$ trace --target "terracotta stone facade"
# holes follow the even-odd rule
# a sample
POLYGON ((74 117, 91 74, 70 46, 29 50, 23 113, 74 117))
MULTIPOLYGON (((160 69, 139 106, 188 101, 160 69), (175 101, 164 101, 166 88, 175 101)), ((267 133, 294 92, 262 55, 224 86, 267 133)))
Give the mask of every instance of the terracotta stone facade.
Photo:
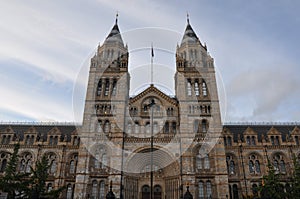
POLYGON ((213 58, 208 54, 206 45, 202 44, 188 21, 181 43, 176 48, 175 96, 169 96, 152 84, 136 96, 129 96, 130 76, 128 69, 129 54, 127 45, 124 45, 117 21, 102 45, 99 45, 95 56, 91 58, 89 77, 82 125, 78 126, 66 124, 0 124, 0 175, 2 175, 14 144, 20 143, 20 160, 18 168, 20 172, 26 172, 29 166, 35 166, 36 160, 47 154, 51 165, 47 185, 49 189, 66 185, 67 189, 60 197, 70 199, 105 198, 111 182, 113 191, 117 198, 134 199, 149 199, 152 185, 154 199, 168 199, 181 198, 188 186, 194 198, 208 198, 233 199, 240 198, 244 195, 256 195, 255 189, 261 182, 261 178, 266 172, 266 165, 269 160, 283 176, 283 183, 288 184, 292 169, 292 156, 299 156, 300 131, 296 124, 234 124, 222 125, 213 58), (154 181, 151 185, 151 175, 154 181))

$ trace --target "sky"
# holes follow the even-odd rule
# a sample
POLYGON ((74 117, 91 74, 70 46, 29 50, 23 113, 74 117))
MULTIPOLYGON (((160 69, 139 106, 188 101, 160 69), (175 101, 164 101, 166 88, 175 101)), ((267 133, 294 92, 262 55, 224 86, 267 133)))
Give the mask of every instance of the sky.
POLYGON ((137 94, 150 80, 139 76, 139 70, 145 70, 149 61, 149 52, 146 56, 147 45, 157 32, 162 37, 154 41, 155 53, 155 67, 161 69, 155 72, 155 83, 172 95, 174 91, 173 73, 175 69, 175 54, 176 45, 180 41, 186 25, 186 13, 189 12, 190 22, 202 43, 206 43, 209 53, 215 60, 220 98, 222 105, 223 122, 300 122, 300 47, 300 13, 300 1, 292 0, 255 1, 231 0, 224 1, 218 0, 192 0, 188 1, 170 0, 161 1, 155 0, 63 0, 40 1, 34 0, 14 0, 10 1, 0 0, 0 79, 0 121, 9 122, 35 121, 56 122, 79 122, 82 118, 75 117, 74 112, 82 112, 84 103, 87 74, 89 61, 99 43, 102 44, 115 22, 115 14, 119 13, 118 22, 124 42, 128 44, 130 52, 131 94, 137 94), (139 38, 144 39, 142 45, 139 38), (163 44, 166 39, 168 44, 163 44))

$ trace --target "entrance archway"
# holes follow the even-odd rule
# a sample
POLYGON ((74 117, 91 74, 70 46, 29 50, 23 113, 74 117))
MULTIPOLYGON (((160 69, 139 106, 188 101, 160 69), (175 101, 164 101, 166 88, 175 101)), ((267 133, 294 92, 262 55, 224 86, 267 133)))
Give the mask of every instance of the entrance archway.
POLYGON ((150 199, 150 187, 148 185, 144 185, 142 188, 142 199, 150 199))

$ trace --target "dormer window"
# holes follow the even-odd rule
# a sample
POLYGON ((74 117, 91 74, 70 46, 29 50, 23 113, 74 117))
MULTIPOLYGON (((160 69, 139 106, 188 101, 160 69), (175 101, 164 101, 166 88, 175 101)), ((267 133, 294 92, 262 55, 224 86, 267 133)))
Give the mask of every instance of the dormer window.
POLYGON ((299 145, 299 137, 297 136, 293 137, 295 138, 295 142, 298 147, 299 145))
POLYGON ((255 136, 252 136, 251 139, 251 145, 255 146, 256 144, 255 136))

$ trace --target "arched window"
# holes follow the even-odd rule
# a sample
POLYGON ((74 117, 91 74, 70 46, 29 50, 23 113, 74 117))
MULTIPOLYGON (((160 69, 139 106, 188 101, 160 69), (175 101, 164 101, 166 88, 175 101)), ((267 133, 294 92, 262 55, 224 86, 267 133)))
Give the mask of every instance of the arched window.
POLYGON ((77 164, 78 158, 77 154, 73 154, 75 155, 71 156, 70 166, 69 171, 70 174, 74 174, 76 171, 77 164))
POLYGON ((31 136, 27 135, 25 141, 25 145, 30 145, 30 137, 31 136))
POLYGON ((137 121, 136 120, 134 129, 135 133, 139 133, 139 122, 137 121))
POLYGON ((172 122, 172 131, 175 135, 176 131, 176 122, 172 122))
POLYGON ((169 133, 169 122, 165 122, 164 128, 164 132, 167 133, 169 133))
POLYGON ((104 133, 109 133, 110 131, 110 124, 108 120, 106 122, 105 120, 104 129, 104 133))
POLYGON ((233 159, 233 156, 229 155, 227 155, 226 158, 227 167, 228 173, 232 175, 233 174, 235 174, 235 163, 233 159))
POLYGON ((154 122, 153 129, 154 133, 158 133, 159 129, 158 131, 158 123, 156 122, 154 122))
POLYGON ((102 156, 102 165, 101 163, 103 169, 104 168, 107 166, 107 156, 105 152, 102 156))
POLYGON ((286 169, 285 162, 283 156, 279 154, 275 154, 273 157, 273 164, 275 171, 283 173, 286 173, 286 169))
POLYGON ((247 135, 246 140, 247 145, 249 145, 250 147, 251 143, 250 136, 248 136, 247 135))
POLYGON ((100 155, 98 149, 95 154, 94 161, 94 168, 98 169, 99 167, 100 169, 100 160, 99 162, 100 158, 100 155))
POLYGON ((196 168, 199 170, 203 169, 202 168, 202 159, 200 155, 198 154, 196 157, 196 168))
POLYGON ((261 173, 260 165, 259 160, 256 160, 255 163, 255 172, 257 173, 261 173))
POLYGON ((280 144, 279 137, 280 136, 276 136, 275 139, 275 145, 279 145, 280 144))
POLYGON ((258 196, 258 188, 257 184, 253 184, 252 186, 252 190, 253 196, 258 196))
POLYGON ((117 85, 117 81, 115 80, 113 80, 112 89, 112 96, 115 96, 116 95, 117 85))
POLYGON ((52 184, 53 183, 48 183, 47 188, 47 192, 48 192, 52 191, 52 187, 53 189, 52 184))
POLYGON ((68 184, 67 187, 67 192, 66 199, 72 199, 73 193, 73 189, 71 184, 68 184))
POLYGON ((299 145, 299 137, 297 136, 293 137, 295 138, 295 142, 298 147, 299 145))
POLYGON ((57 165, 56 161, 54 160, 52 160, 50 164, 51 164, 50 169, 50 174, 55 174, 56 173, 57 165))
POLYGON ((275 145, 275 143, 274 136, 269 137, 271 138, 271 144, 274 145, 275 145))
POLYGON ((256 144, 255 136, 252 136, 251 139, 251 145, 255 146, 256 144))
POLYGON ((188 96, 191 96, 192 95, 192 91, 191 80, 188 80, 187 83, 187 92, 188 96))
POLYGON ((98 187, 97 182, 95 179, 92 183, 92 192, 91 197, 92 199, 96 199, 98 194, 98 190, 96 189, 98 189, 97 185, 98 187))
POLYGON ((281 160, 280 163, 280 170, 282 173, 286 173, 286 169, 284 160, 281 160))
POLYGON ((131 123, 128 123, 127 128, 127 133, 130 134, 132 133, 132 127, 131 123))
POLYGON ((104 95, 107 96, 108 96, 109 92, 109 79, 106 79, 105 82, 105 90, 104 95))
POLYGON ((279 167, 277 159, 276 161, 275 159, 273 163, 274 169, 276 172, 279 172, 279 167))
POLYGON ((100 199, 105 199, 105 182, 103 181, 100 182, 99 198, 100 199))
POLYGON ((150 133, 150 122, 146 122, 145 129, 145 133, 148 134, 150 133))
POLYGON ((211 183, 212 182, 208 181, 206 183, 206 188, 207 198, 212 198, 212 188, 211 183))
POLYGON ((1 171, 1 173, 5 171, 7 164, 7 159, 3 159, 1 162, 0 173, 1 171))
POLYGON ((26 152, 27 153, 23 153, 21 156, 20 166, 19 169, 20 167, 19 171, 22 172, 30 173, 31 169, 32 159, 32 155, 30 153, 26 152))
POLYGON ((98 83, 97 90, 97 96, 100 96, 102 91, 102 80, 100 79, 98 83))
POLYGON ((227 138, 227 144, 228 146, 232 146, 232 139, 229 135, 227 138))
POLYGON ((195 95, 198 96, 200 95, 199 88, 199 86, 198 81, 195 81, 195 86, 194 84, 195 88, 195 95))
POLYGON ((204 159, 204 169, 210 169, 210 165, 209 156, 208 154, 205 154, 204 159))
POLYGON ((6 135, 3 135, 2 138, 1 143, 2 145, 6 143, 6 135))
POLYGON ((254 164, 252 160, 250 160, 249 163, 249 171, 250 173, 254 173, 255 169, 254 171, 254 164))
POLYGON ((57 158, 55 154, 51 152, 52 153, 48 153, 46 156, 48 160, 49 165, 49 169, 48 171, 50 175, 55 175, 57 168, 57 158))
POLYGON ((204 186, 202 181, 199 181, 198 186, 198 190, 199 196, 198 194, 199 198, 200 199, 204 199, 204 186))
POLYGON ((207 96, 207 87, 205 82, 203 80, 202 85, 202 92, 203 96, 207 96))
POLYGON ((238 187, 237 184, 234 184, 233 187, 233 199, 239 199, 238 187))
POLYGON ((199 128, 199 120, 195 120, 194 123, 194 133, 198 133, 199 131, 198 132, 199 128))
POLYGON ((202 120, 202 133, 206 133, 207 131, 207 127, 208 125, 206 120, 202 120))

